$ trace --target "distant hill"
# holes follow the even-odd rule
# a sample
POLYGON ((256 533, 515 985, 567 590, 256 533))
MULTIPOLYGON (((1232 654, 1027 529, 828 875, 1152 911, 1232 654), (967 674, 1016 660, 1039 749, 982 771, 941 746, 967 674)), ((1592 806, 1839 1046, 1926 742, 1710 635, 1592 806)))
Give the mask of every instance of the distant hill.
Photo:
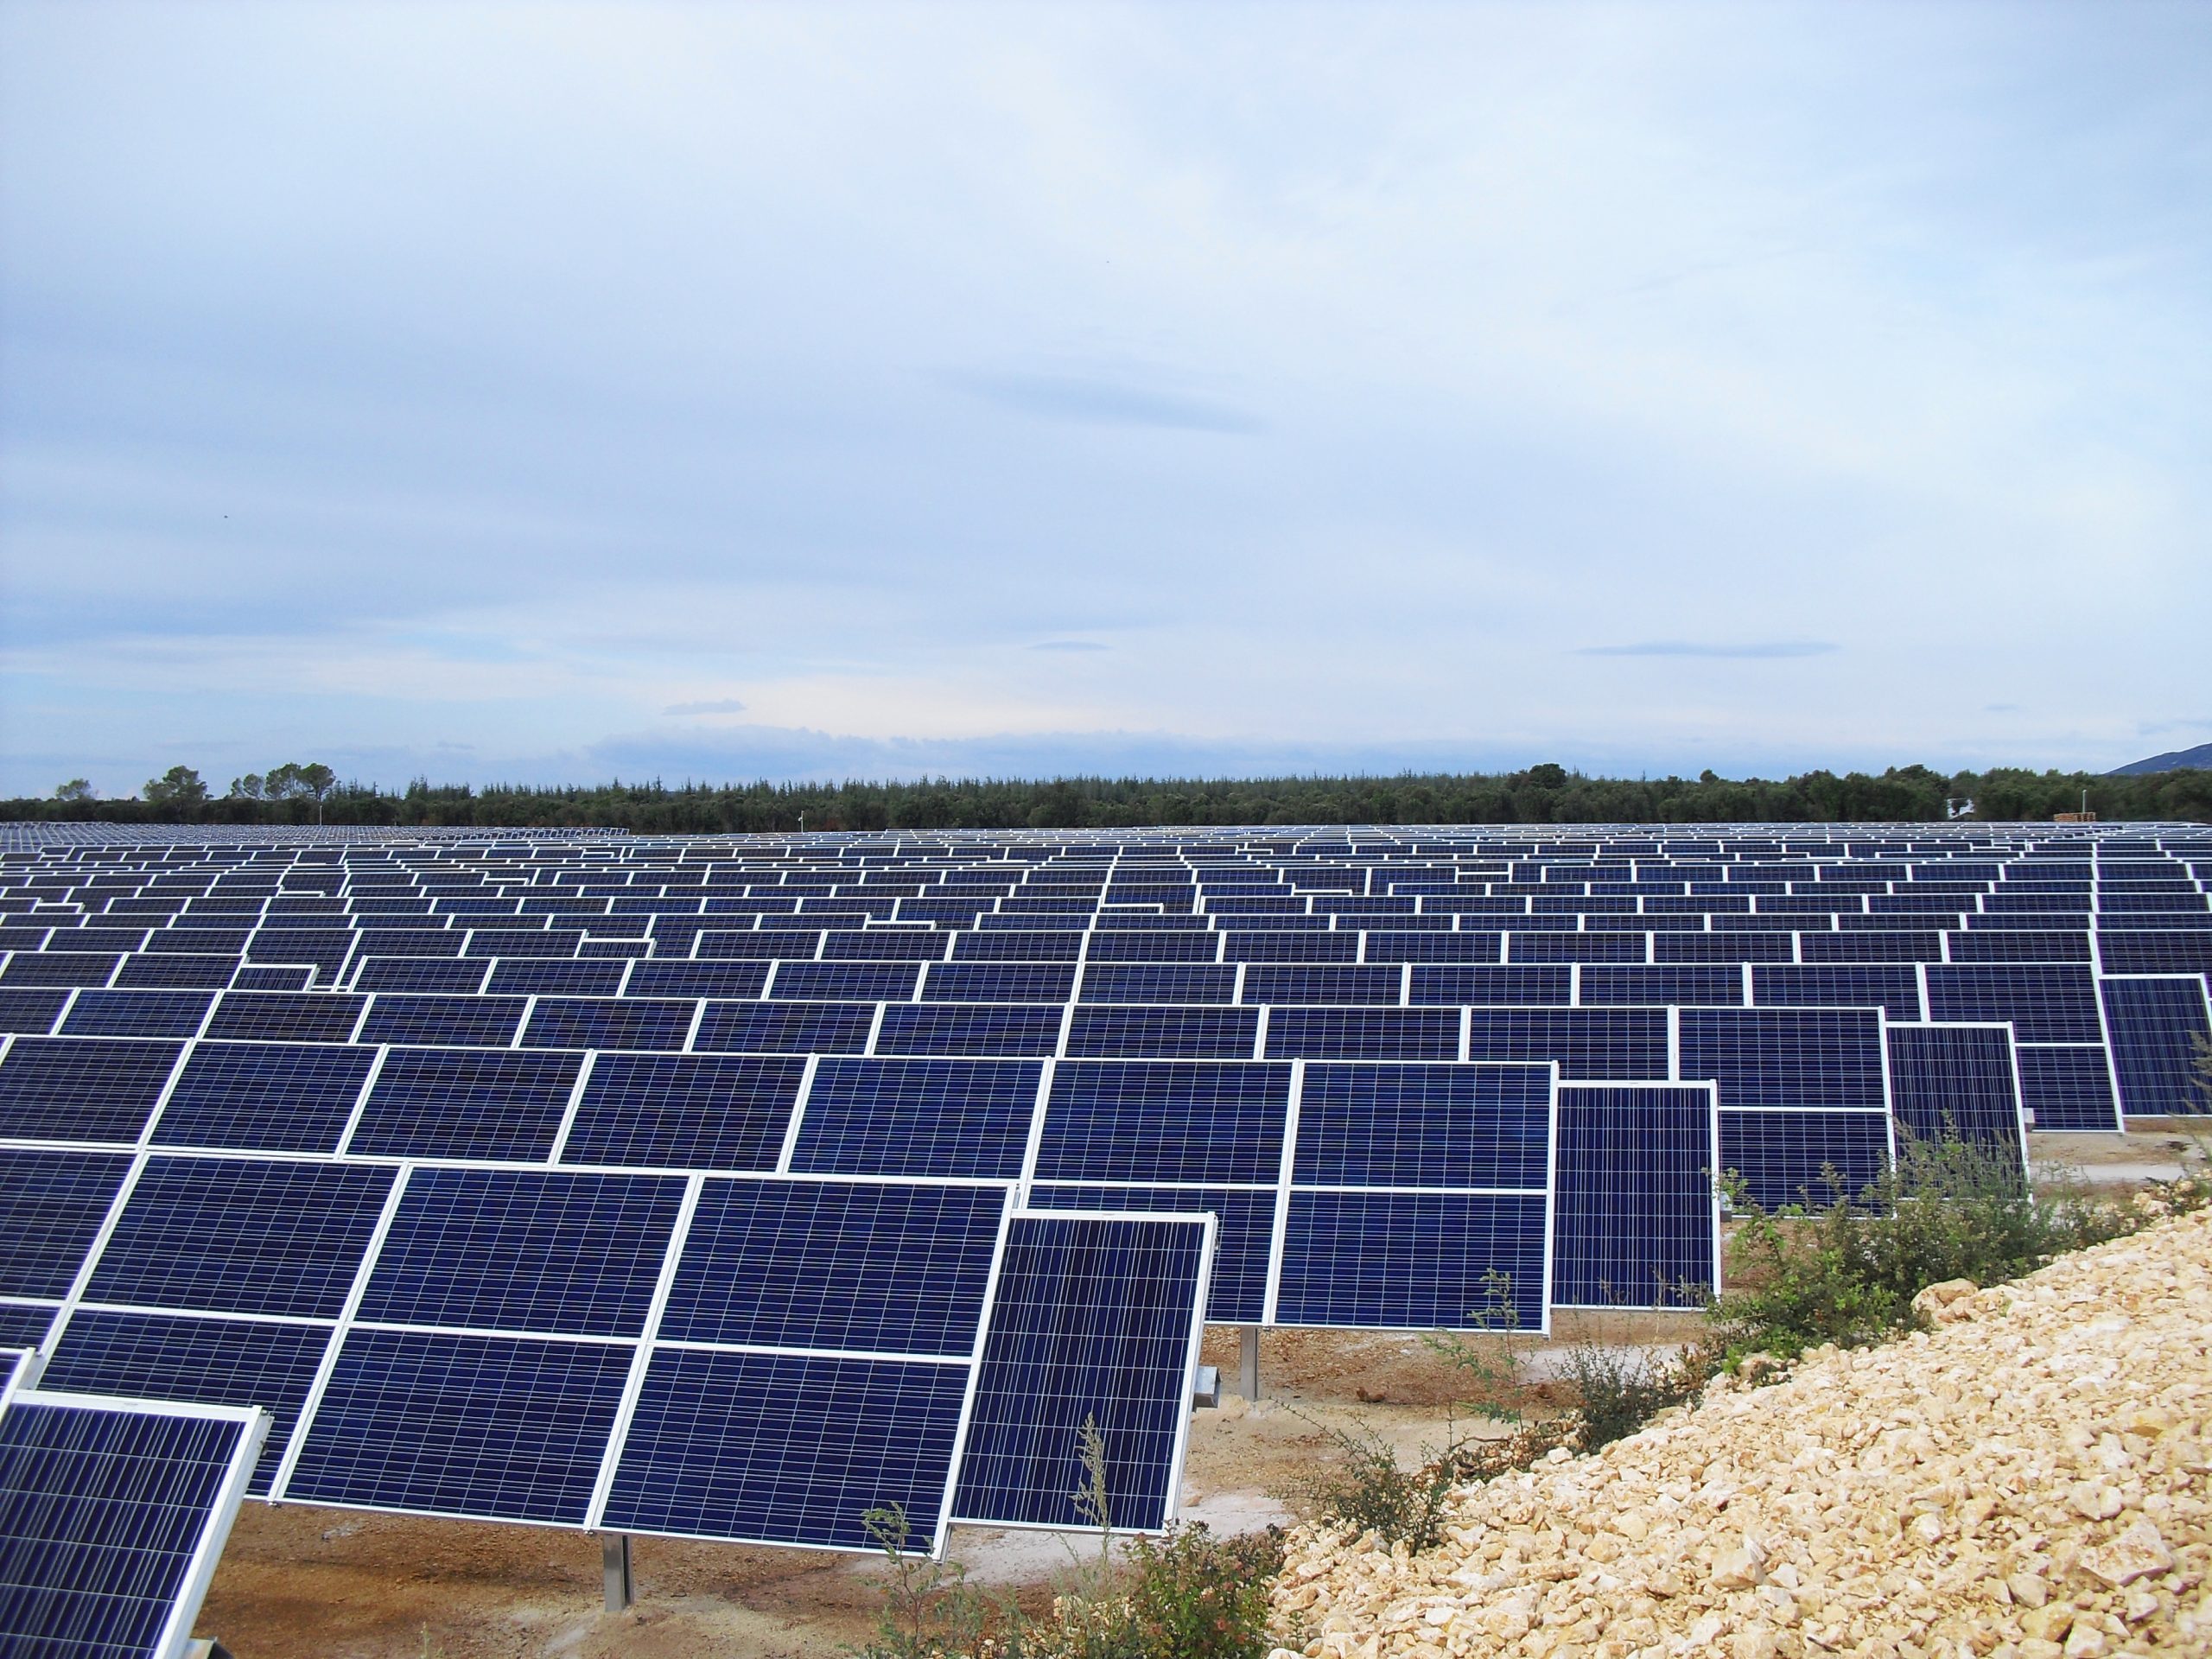
POLYGON ((2206 743, 2186 750, 2165 753, 2113 769, 2107 776, 2132 776, 2189 769, 2212 769, 2212 743, 2206 743))

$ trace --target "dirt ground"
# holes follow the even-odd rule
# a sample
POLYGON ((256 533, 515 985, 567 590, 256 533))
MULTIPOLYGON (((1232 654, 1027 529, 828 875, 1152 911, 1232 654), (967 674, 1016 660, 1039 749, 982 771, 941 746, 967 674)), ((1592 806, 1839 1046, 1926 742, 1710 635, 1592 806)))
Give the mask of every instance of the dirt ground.
MULTIPOLYGON (((219 1637, 239 1659, 790 1659, 839 1654, 870 1636, 880 1602, 876 1563, 839 1554, 637 1539, 632 1548, 638 1604, 621 1614, 604 1612, 600 1541, 575 1532, 249 1503, 240 1515, 199 1620, 199 1634, 219 1637)), ((1222 1407, 1194 1413, 1183 1491, 1184 1514, 1226 1532, 1290 1518, 1290 1496, 1331 1449, 1325 1425, 1366 1424, 1410 1458, 1444 1438, 1451 1407, 1475 1392, 1471 1379, 1414 1333, 1280 1330, 1263 1332, 1259 1405, 1236 1399, 1237 1332, 1210 1330, 1203 1359, 1221 1369, 1222 1407)), ((1035 1601, 1093 1541, 958 1528, 950 1552, 994 1592, 1035 1601)), ((2072 1169, 2091 1178, 2136 1181, 2177 1170, 2187 1140, 2160 1125, 2142 1125, 2128 1135, 2037 1135, 2031 1152, 2037 1170, 2072 1169)), ((1538 1405, 1548 1360, 1576 1342, 1662 1346, 1686 1337, 1692 1327, 1681 1313, 1560 1313, 1548 1339, 1522 1344, 1538 1405)))

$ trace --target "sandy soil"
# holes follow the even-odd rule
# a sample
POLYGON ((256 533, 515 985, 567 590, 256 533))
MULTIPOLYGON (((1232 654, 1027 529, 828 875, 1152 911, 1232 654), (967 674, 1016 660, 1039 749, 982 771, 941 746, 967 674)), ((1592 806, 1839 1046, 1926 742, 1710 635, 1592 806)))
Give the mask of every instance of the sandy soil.
MULTIPOLYGON (((239 1517, 198 1624, 243 1659, 779 1659, 837 1654, 869 1637, 880 1601, 875 1563, 842 1555, 638 1539, 632 1548, 639 1603, 620 1615, 603 1611, 600 1541, 576 1533, 249 1503, 239 1517)), ((1329 1427, 1368 1426, 1411 1459, 1445 1438, 1452 1406, 1474 1393, 1472 1381, 1416 1334, 1273 1330, 1262 1333, 1261 1402, 1236 1399, 1237 1332, 1210 1331, 1203 1357, 1223 1373, 1223 1407, 1194 1414, 1183 1494, 1185 1514, 1226 1533, 1287 1518, 1291 1496, 1330 1451, 1329 1427)), ((1095 1540, 963 1528, 954 1532, 950 1551, 981 1584, 1033 1605, 1095 1540)), ((2173 1170, 2188 1142, 2170 1129, 2145 1125, 2126 1135, 2036 1135, 2031 1154, 2037 1165, 2133 1182, 2173 1170)), ((1658 1347, 1687 1337, 1691 1326, 1681 1313, 1559 1313, 1549 1339, 1520 1341, 1529 1406, 1547 1403, 1549 1362, 1575 1341, 1658 1347)))

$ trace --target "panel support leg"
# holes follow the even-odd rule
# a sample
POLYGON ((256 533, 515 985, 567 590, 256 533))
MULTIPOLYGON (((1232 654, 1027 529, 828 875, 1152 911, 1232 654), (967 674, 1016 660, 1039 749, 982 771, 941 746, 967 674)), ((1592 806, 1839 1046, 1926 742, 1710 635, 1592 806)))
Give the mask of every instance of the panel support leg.
POLYGON ((1260 1328, 1255 1325, 1245 1325, 1240 1331, 1240 1391, 1249 1404, 1256 1403, 1260 1397, 1260 1328))
POLYGON ((635 1599, 632 1563, 631 1536, 624 1534, 602 1534, 605 1608, 609 1613, 621 1611, 631 1606, 635 1599))

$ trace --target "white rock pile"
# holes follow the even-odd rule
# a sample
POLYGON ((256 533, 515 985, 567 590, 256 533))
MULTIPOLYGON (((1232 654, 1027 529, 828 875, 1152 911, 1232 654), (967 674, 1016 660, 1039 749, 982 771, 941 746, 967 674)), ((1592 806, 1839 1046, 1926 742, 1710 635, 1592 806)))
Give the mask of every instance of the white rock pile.
POLYGON ((1766 1388, 1727 1387, 1588 1458, 1556 1451, 1536 1468, 1456 1493, 1443 1547, 1412 1559, 1375 1539, 1297 1533, 1274 1594, 1275 1630, 1315 1659, 1494 1655, 1637 1659, 1709 1652, 1739 1659, 1857 1655, 1919 1659, 2088 1659, 2127 1653, 2212 1653, 2212 1212, 2176 1218, 1993 1290, 1940 1286, 1920 1304, 1936 1328, 1878 1349, 1813 1354, 1787 1381, 1766 1388))

